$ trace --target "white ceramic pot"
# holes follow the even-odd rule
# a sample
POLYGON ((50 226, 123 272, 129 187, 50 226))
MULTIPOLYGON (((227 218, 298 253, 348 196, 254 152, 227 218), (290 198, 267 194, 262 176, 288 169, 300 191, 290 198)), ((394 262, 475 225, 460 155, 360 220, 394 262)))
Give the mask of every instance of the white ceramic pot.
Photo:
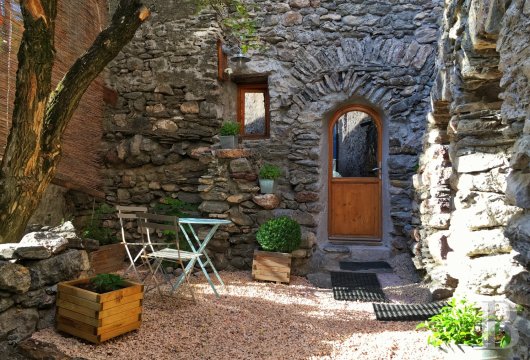
POLYGON ((260 188, 260 192, 263 194, 271 194, 275 193, 276 189, 276 185, 277 181, 276 180, 264 179, 259 179, 260 188))
POLYGON ((238 136, 236 135, 232 135, 228 136, 219 136, 220 140, 220 144, 222 149, 232 149, 237 148, 238 142, 238 136))

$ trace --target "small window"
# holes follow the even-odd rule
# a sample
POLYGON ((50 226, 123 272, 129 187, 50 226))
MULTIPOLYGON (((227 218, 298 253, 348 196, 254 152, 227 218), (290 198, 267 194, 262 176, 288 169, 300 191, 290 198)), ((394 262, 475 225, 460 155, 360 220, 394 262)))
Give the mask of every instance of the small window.
POLYGON ((246 84, 238 86, 238 120, 241 125, 241 135, 245 138, 262 138, 269 137, 270 120, 269 115, 269 98, 267 84, 246 84))

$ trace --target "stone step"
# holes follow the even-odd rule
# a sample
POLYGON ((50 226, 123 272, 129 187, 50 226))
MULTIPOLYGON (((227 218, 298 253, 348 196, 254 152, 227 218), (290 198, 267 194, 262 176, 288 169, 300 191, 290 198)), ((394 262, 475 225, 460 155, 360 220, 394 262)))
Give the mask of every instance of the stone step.
POLYGON ((313 272, 324 271, 340 271, 339 263, 342 261, 383 261, 390 258, 390 250, 388 247, 380 245, 379 246, 359 245, 341 245, 326 243, 321 246, 314 256, 313 268, 313 272))

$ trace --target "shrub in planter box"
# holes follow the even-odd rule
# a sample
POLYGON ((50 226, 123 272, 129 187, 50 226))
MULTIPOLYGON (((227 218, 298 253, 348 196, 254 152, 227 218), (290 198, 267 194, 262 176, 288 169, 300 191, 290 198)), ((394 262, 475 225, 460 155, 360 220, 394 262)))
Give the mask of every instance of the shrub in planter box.
POLYGON ((58 284, 57 313, 57 330, 79 337, 96 344, 133 330, 138 329, 141 324, 142 305, 144 293, 144 286, 123 279, 117 275, 107 274, 100 274, 92 278, 62 282, 58 284))
POLYGON ((295 250, 300 246, 301 238, 301 230, 300 226, 296 221, 285 216, 272 219, 261 225, 256 235, 257 240, 260 245, 262 250, 255 250, 253 260, 252 275, 254 280, 264 280, 288 283, 290 282, 291 264, 291 252, 295 250))

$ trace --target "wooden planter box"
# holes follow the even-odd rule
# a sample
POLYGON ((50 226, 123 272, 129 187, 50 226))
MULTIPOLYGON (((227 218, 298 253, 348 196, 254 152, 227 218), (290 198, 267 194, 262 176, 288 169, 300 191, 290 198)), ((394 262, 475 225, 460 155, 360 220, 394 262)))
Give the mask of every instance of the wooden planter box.
POLYGON ((107 273, 111 273, 123 269, 124 265, 125 254, 125 249, 123 243, 116 243, 118 244, 113 244, 101 246, 97 251, 92 252, 89 254, 90 262, 94 274, 107 273))
POLYGON ((89 278, 64 282, 58 283, 57 314, 57 330, 79 337, 96 344, 133 330, 138 329, 141 324, 142 305, 144 292, 144 285, 126 281, 128 287, 103 294, 100 294, 77 287, 76 284, 89 283, 89 278))
POLYGON ((292 256, 290 253, 283 253, 255 250, 254 253, 252 271, 252 276, 254 280, 264 280, 285 283, 290 283, 291 262, 292 256))

